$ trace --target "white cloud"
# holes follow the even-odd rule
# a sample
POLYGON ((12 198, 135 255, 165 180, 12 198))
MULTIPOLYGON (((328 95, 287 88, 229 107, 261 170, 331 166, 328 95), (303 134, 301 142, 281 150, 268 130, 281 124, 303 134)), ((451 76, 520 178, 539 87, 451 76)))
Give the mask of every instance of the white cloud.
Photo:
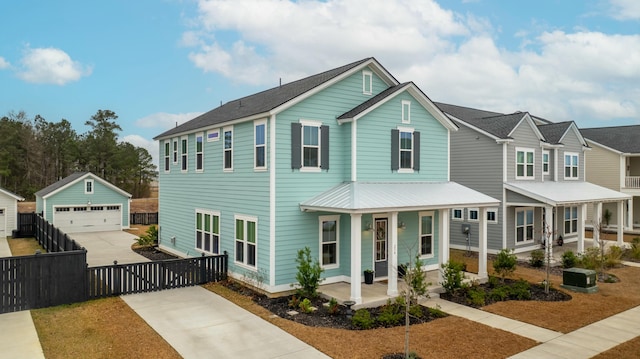
POLYGON ((157 141, 149 140, 139 135, 128 135, 121 138, 121 142, 127 142, 137 147, 145 148, 153 158, 153 162, 157 167, 159 164, 159 149, 157 141))
POLYGON ((90 75, 92 71, 91 67, 72 60, 70 56, 65 52, 59 49, 53 48, 27 48, 21 62, 22 68, 18 71, 18 76, 27 82, 63 85, 70 82, 79 80, 81 77, 90 75))
POLYGON ((139 119, 135 121, 136 126, 143 128, 159 128, 163 130, 167 130, 190 120, 202 114, 201 112, 194 112, 178 114, 174 114, 161 112, 159 113, 155 113, 139 119))
POLYGON ((640 3, 636 0, 610 0, 611 7, 610 12, 611 16, 616 19, 621 20, 640 20, 640 3))
POLYGON ((0 56, 0 70, 9 68, 10 67, 10 63, 4 59, 4 58, 0 56))

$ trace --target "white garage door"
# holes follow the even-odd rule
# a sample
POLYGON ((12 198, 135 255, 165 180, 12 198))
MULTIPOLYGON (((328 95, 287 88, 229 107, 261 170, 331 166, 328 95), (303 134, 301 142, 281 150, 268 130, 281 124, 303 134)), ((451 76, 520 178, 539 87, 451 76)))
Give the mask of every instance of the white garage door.
POLYGON ((3 238, 7 236, 6 229, 6 212, 4 208, 0 208, 0 238, 3 238))
POLYGON ((54 213, 53 224, 65 233, 108 231, 121 230, 121 206, 108 205, 93 205, 89 206, 78 206, 56 207, 54 213))

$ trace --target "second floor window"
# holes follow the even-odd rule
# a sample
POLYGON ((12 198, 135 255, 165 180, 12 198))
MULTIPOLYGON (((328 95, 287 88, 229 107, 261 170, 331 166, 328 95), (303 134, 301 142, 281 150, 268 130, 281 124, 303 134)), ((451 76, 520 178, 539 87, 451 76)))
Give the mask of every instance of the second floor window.
POLYGON ((516 149, 516 178, 523 179, 534 179, 534 151, 527 149, 516 149))
POLYGON ((178 163, 178 142, 179 141, 175 140, 173 142, 173 163, 176 164, 178 163))
POLYGON ((420 168, 420 132, 405 128, 400 128, 398 129, 392 129, 391 147, 391 165, 393 171, 418 171, 420 168))
POLYGON ((565 179, 578 179, 579 175, 578 173, 579 163, 579 158, 578 154, 566 153, 565 156, 565 179))
POLYGON ((164 160, 165 158, 164 168, 165 172, 169 172, 170 170, 170 143, 169 141, 165 141, 164 152, 164 160))
POLYGON ((223 168, 226 172, 233 169, 233 133, 232 128, 224 128, 224 143, 223 164, 223 168))
POLYGON ((307 171, 312 172, 329 169, 329 126, 323 125, 319 121, 303 120, 291 124, 291 163, 292 169, 299 169, 302 171, 307 171))
POLYGON ((549 166, 549 158, 550 154, 549 151, 544 150, 542 154, 542 163, 543 169, 542 167, 543 175, 547 175, 550 173, 549 166))
POLYGON ((262 169, 266 168, 266 122, 262 121, 255 123, 255 139, 254 137, 255 145, 255 154, 254 152, 255 161, 254 165, 256 169, 262 169))
POLYGON ((184 136, 181 140, 181 170, 183 171, 187 171, 188 169, 187 161, 188 159, 188 139, 184 136))
POLYGON ((200 172, 203 171, 203 141, 204 137, 203 133, 198 133, 200 134, 196 134, 196 171, 200 172))

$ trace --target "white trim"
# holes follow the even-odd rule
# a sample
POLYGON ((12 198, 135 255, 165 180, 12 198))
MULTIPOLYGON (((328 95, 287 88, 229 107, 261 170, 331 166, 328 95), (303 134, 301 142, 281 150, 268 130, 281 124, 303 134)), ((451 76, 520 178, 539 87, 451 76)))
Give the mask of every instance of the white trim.
POLYGON ((407 124, 411 123, 411 101, 407 100, 402 100, 401 103, 401 121, 403 124, 407 124), (406 112, 405 110, 406 107, 406 112))
POLYGON ((535 149, 522 147, 515 147, 515 172, 514 174, 516 179, 527 179, 525 180, 535 179, 535 158, 536 154, 535 149), (524 152, 523 174, 522 176, 518 176, 518 152, 524 152), (527 176, 527 167, 529 166, 529 162, 527 160, 527 154, 532 152, 533 156, 533 162, 531 163, 532 169, 532 176, 527 176))
POLYGON ((549 175, 550 173, 550 151, 545 149, 546 150, 542 150, 542 175, 549 175), (546 165, 547 165, 547 169, 545 172, 545 159, 544 161, 545 155, 547 156, 547 160, 546 165))
MULTIPOLYGON (((398 168, 397 173, 414 173, 414 168, 415 144, 414 135, 415 129, 410 127, 397 126, 397 130, 399 131, 398 136, 399 136, 398 141, 398 157, 399 155, 398 162, 398 168), (410 157, 411 163, 410 167, 402 167, 402 151, 403 153, 402 144, 402 133, 411 133, 411 142, 410 157)), ((404 152, 408 152, 405 149, 404 152)))
POLYGON ((204 132, 199 132, 195 134, 195 154, 194 158, 195 162, 195 172, 200 173, 204 172, 204 147, 205 149, 204 142, 205 144, 204 137, 204 132), (201 167, 202 168, 198 169, 198 154, 201 154, 202 159, 201 160, 201 167), (200 140, 201 146, 201 152, 198 152, 198 139, 200 136, 201 142, 200 140))
POLYGON ((262 119, 260 120, 255 120, 254 123, 254 152, 253 150, 254 158, 253 163, 254 171, 267 171, 267 163, 268 133, 267 119, 262 119), (264 149, 264 166, 256 166, 257 160, 257 148, 261 145, 264 149), (264 144, 259 145, 255 142, 257 142, 257 136, 256 132, 257 128, 262 125, 264 126, 264 144))
MULTIPOLYGON (((275 263, 276 259, 276 208, 276 166, 274 165, 269 171, 269 282, 271 286, 275 285, 275 275, 276 267, 275 263)), ((269 161, 270 163, 275 164, 276 158, 276 115, 272 115, 270 118, 270 122, 268 129, 270 136, 270 142, 269 161)))
POLYGON ((373 89, 373 75, 372 71, 367 70, 363 70, 362 73, 362 90, 364 95, 372 95, 373 89))
POLYGON ((188 149, 189 143, 188 136, 185 135, 180 138, 180 154, 179 152, 180 158, 180 168, 181 172, 185 173, 188 172, 188 155, 189 151, 188 149), (186 142, 183 147, 183 141, 187 141, 186 142))
POLYGON ((467 220, 470 222, 479 222, 481 218, 480 217, 480 211, 478 207, 470 207, 472 208, 467 208, 467 220), (476 219, 472 218, 471 213, 472 212, 476 212, 476 219))
POLYGON ((43 200, 49 197, 74 185, 90 176, 95 180, 107 187, 111 188, 113 191, 117 192, 126 197, 131 198, 132 195, 119 188, 103 179, 88 171, 87 173, 57 189, 46 194, 41 196, 43 200))
POLYGON ((564 152, 563 157, 563 176, 564 180, 568 180, 571 181, 575 180, 579 180, 580 176, 580 157, 579 153, 573 152, 564 152), (577 165, 573 167, 573 159, 575 156, 577 159, 577 165), (570 163, 567 167, 566 158, 568 155, 570 158, 570 163), (566 176, 566 171, 569 167, 571 176, 566 176), (573 175, 573 168, 576 168, 576 173, 577 171, 575 178, 573 175))
MULTIPOLYGON (((204 209, 199 208, 195 208, 194 213, 195 220, 194 227, 194 234, 193 243, 194 249, 198 252, 212 254, 221 254, 221 237, 220 233, 221 227, 221 218, 220 211, 215 211, 204 209), (214 216, 218 218, 218 231, 216 234, 213 230, 213 228, 211 228, 209 233, 212 235, 218 235, 218 252, 213 252, 213 246, 212 244, 211 251, 206 251, 204 248, 204 235, 205 231, 204 226, 204 215, 214 216), (203 215, 202 221, 203 228, 202 230, 203 234, 202 241, 203 247, 202 249, 197 247, 197 217, 198 213, 203 215)), ((212 239, 211 239, 213 244, 213 238, 212 239)), ((213 220, 213 218, 210 219, 213 220)))
POLYGON ((214 128, 216 129, 211 129, 206 131, 206 134, 207 142, 212 142, 221 140, 220 139, 220 129, 218 128, 214 128))
POLYGON ((562 233, 563 231, 564 236, 569 236, 567 235, 573 236, 578 234, 579 226, 579 215, 578 206, 564 206, 563 217, 562 216, 563 222, 563 228, 562 233), (572 227, 572 223, 575 219, 576 223, 576 231, 566 232, 566 226, 567 222, 571 222, 569 227, 572 227), (570 219, 566 219, 567 210, 569 210, 570 219), (575 217, 573 217, 573 214, 575 208, 575 217))
POLYGON ((464 221, 464 208, 461 207, 451 208, 451 217, 452 221, 464 221), (459 211, 460 213, 460 217, 457 217, 454 215, 456 211, 459 211))
POLYGON ((172 161, 174 165, 177 165, 179 162, 178 158, 179 154, 178 146, 179 142, 179 138, 180 137, 171 139, 173 146, 173 157, 172 161))
POLYGON ((95 193, 94 180, 92 179, 85 179, 84 182, 84 194, 93 194, 95 193), (90 185, 90 190, 87 189, 89 183, 90 185))
POLYGON ((351 162, 351 181, 353 182, 357 181, 357 125, 357 121, 352 121, 351 124, 352 128, 351 129, 351 157, 352 155, 351 162))
POLYGON ((170 173, 171 161, 171 141, 169 140, 165 140, 163 144, 163 148, 164 152, 163 161, 164 172, 166 173, 170 173))
POLYGON ((225 126, 222 131, 223 135, 223 144, 222 149, 223 151, 222 156, 223 172, 233 172, 234 142, 234 130, 233 126, 225 126), (227 131, 231 133, 231 143, 230 148, 226 148, 226 136, 227 131), (230 158, 230 167, 226 168, 226 153, 228 149, 231 155, 230 158))
POLYGON ((259 234, 258 218, 253 216, 249 216, 240 214, 234 214, 233 233, 233 263, 241 267, 254 271, 258 270, 259 266, 259 250, 258 246, 259 238, 258 232, 259 234), (247 263, 248 253, 247 249, 248 245, 247 236, 247 222, 255 222, 255 265, 253 266, 247 263), (243 220, 243 231, 244 237, 241 241, 243 242, 243 261, 239 263, 236 259, 236 243, 238 240, 236 237, 237 229, 236 225, 237 220, 243 220))
POLYGON ((319 236, 318 238, 319 242, 319 261, 322 268, 327 269, 335 269, 340 267, 340 215, 330 215, 328 216, 318 216, 319 236), (325 265, 324 264, 322 256, 323 256, 323 223, 329 221, 336 221, 336 227, 335 229, 336 233, 336 237, 335 241, 336 245, 336 263, 325 265))
POLYGON ((498 208, 496 207, 491 207, 486 209, 487 217, 487 223, 493 224, 497 224, 498 222, 498 208), (494 220, 489 220, 488 215, 491 212, 495 213, 495 217, 494 220))
POLYGON ((301 124, 301 136, 300 138, 301 142, 300 146, 301 154, 300 172, 321 172, 322 154, 322 134, 321 127, 323 123, 321 121, 304 119, 299 119, 299 123, 301 124), (304 166, 304 151, 305 147, 304 140, 304 127, 316 127, 318 132, 317 145, 317 166, 304 166))
POLYGON ((535 242, 535 238, 532 238, 528 240, 526 238, 527 235, 526 230, 528 226, 527 219, 527 211, 533 211, 533 217, 531 225, 532 227, 532 237, 535 237, 536 223, 535 216, 535 207, 514 207, 514 240, 516 246, 521 245, 527 245, 531 243, 535 242), (518 242, 518 238, 517 234, 518 230, 517 216, 518 212, 524 212, 523 236, 523 241, 518 242))
POLYGON ((435 229, 435 211, 422 211, 418 213, 418 243, 420 258, 423 259, 431 258, 435 257, 435 238, 436 234, 435 229), (431 254, 423 255, 421 246, 422 236, 422 217, 426 217, 431 216, 431 254))

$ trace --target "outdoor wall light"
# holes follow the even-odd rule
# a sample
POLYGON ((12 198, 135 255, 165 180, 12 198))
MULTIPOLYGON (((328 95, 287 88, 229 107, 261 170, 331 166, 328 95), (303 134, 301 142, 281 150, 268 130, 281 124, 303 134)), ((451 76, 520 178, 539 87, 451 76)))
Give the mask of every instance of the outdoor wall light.
POLYGON ((371 222, 367 222, 365 226, 365 229, 363 230, 368 231, 372 231, 372 224, 371 222))
POLYGON ((398 222, 398 229, 404 229, 402 230, 406 229, 406 225, 403 221, 399 221, 401 222, 398 222))

